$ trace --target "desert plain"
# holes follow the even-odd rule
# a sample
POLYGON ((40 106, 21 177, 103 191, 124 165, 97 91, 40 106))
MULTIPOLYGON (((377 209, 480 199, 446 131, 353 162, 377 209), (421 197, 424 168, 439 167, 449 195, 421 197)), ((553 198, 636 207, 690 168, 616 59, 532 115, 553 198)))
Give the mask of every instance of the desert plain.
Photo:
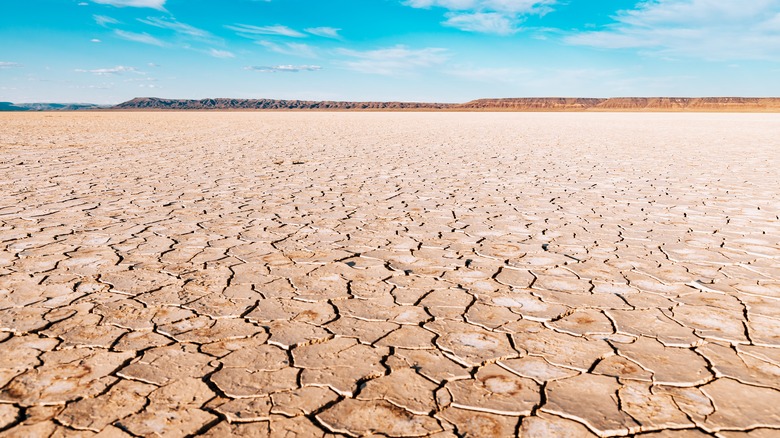
POLYGON ((574 437, 638 435, 652 437, 780 437, 780 114, 553 113, 74 112, 0 114, 0 437, 246 436, 251 437, 395 436, 404 437, 574 437))

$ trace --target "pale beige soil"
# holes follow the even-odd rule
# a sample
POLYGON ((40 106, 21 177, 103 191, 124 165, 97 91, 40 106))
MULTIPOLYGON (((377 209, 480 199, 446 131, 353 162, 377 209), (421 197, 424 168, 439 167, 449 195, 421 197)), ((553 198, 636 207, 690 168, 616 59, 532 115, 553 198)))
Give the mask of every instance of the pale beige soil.
POLYGON ((109 113, 0 114, 0 436, 333 436, 612 436, 642 433, 657 437, 771 437, 780 432, 780 114, 280 113, 109 113))

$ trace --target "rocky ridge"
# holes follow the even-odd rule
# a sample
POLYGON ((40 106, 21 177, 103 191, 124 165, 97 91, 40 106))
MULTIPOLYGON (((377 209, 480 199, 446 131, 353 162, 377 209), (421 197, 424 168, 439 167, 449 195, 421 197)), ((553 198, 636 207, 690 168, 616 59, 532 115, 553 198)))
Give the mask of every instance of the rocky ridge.
POLYGON ((730 111, 769 112, 780 111, 780 98, 711 97, 707 98, 639 97, 607 98, 519 98, 479 99, 464 103, 388 102, 313 101, 301 100, 247 99, 213 98, 196 100, 168 99, 149 97, 141 97, 116 105, 113 109, 154 110, 359 110, 436 110, 459 111, 487 110, 496 111, 730 111))

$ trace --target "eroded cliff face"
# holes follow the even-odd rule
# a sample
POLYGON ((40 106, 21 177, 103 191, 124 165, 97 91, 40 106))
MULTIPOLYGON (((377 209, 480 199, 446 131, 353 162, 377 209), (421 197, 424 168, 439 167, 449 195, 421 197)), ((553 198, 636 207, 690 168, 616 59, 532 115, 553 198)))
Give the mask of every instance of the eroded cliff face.
POLYGON ((114 109, 195 110, 213 109, 218 110, 432 110, 467 111, 471 110, 522 111, 780 111, 780 98, 752 98, 730 97, 705 98, 637 97, 609 98, 520 98, 480 99, 460 104, 415 102, 369 102, 244 99, 219 98, 194 100, 166 99, 145 97, 133 99, 115 106, 114 109))
POLYGON ((604 101, 604 99, 592 98, 507 98, 503 99, 481 99, 468 102, 458 106, 463 108, 486 109, 541 110, 585 110, 596 106, 604 101))
POLYGON ((337 110, 422 109, 447 109, 457 105, 453 104, 403 102, 357 102, 286 100, 262 99, 239 99, 221 98, 194 100, 164 99, 155 98, 135 98, 114 107, 120 109, 177 109, 181 110, 198 109, 242 109, 251 110, 255 109, 292 110, 337 110))
POLYGON ((645 110, 650 111, 718 110, 729 111, 763 111, 780 110, 780 98, 752 98, 730 97, 703 98, 646 97, 604 98, 521 98, 499 99, 481 99, 465 103, 459 107, 465 108, 492 109, 508 109, 522 111, 576 111, 580 110, 629 111, 645 110))

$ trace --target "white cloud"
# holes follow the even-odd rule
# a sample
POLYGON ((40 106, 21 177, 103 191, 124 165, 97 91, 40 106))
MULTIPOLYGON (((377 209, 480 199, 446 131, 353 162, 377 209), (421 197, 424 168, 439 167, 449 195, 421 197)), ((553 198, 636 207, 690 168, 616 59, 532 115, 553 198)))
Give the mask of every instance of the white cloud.
POLYGON ((111 68, 105 68, 88 70, 84 69, 76 69, 75 72, 86 73, 91 73, 99 76, 118 75, 129 72, 139 74, 145 74, 137 70, 136 68, 128 66, 120 66, 122 65, 111 68))
POLYGON ((353 70, 364 73, 388 75, 408 74, 417 69, 429 67, 444 63, 449 57, 446 49, 438 48, 410 49, 405 46, 399 45, 394 47, 367 51, 360 51, 345 49, 336 50, 336 53, 356 60, 345 61, 344 65, 353 70))
POLYGON ((270 35, 291 37, 300 38, 307 36, 300 32, 283 25, 263 26, 259 26, 240 24, 239 24, 225 26, 225 27, 236 32, 245 37, 250 37, 257 35, 270 35))
POLYGON ((312 65, 278 65, 276 66, 251 66, 245 67, 245 70, 268 73, 287 72, 316 71, 322 70, 322 66, 312 65))
POLYGON ((179 34, 191 37, 202 38, 210 38, 211 34, 206 31, 184 23, 179 22, 175 20, 170 20, 163 18, 153 17, 149 17, 145 19, 138 19, 140 22, 154 27, 171 30, 179 34))
POLYGON ((233 53, 228 51, 211 48, 206 52, 211 56, 218 58, 226 59, 229 58, 234 58, 235 56, 233 53))
POLYGON ((412 7, 419 8, 424 8, 439 7, 451 10, 466 11, 466 10, 487 11, 492 11, 508 13, 520 13, 524 14, 535 13, 533 14, 550 12, 550 5, 555 4, 557 0, 406 0, 405 4, 412 7))
POLYGON ((166 45, 162 41, 152 36, 147 33, 137 33, 118 30, 113 31, 117 37, 127 40, 161 47, 166 45))
POLYGON ((552 5, 556 4, 558 0, 407 0, 403 4, 416 8, 443 8, 449 11, 445 14, 446 20, 441 24, 452 27, 465 31, 503 35, 509 35, 518 31, 525 15, 544 15, 552 10, 552 5))
POLYGON ((268 41, 258 41, 257 43, 274 52, 287 55, 310 58, 316 58, 317 56, 313 48, 307 44, 299 43, 289 43, 279 44, 268 41))
POLYGON ((102 41, 100 39, 94 38, 90 40, 90 42, 95 43, 101 43, 102 41))
POLYGON ((14 62, 0 62, 0 69, 5 69, 16 68, 21 67, 21 64, 14 62))
POLYGON ((111 17, 106 16, 102 15, 93 15, 93 18, 97 24, 103 27, 108 27, 108 25, 115 24, 119 23, 119 21, 111 17))
POLYGON ((340 38, 339 31, 342 29, 330 27, 315 27, 313 28, 308 28, 304 29, 304 31, 313 35, 319 36, 321 37, 332 38, 336 39, 340 38))
POLYGON ((91 0, 93 3, 109 5, 117 7, 129 7, 150 8, 159 10, 163 11, 165 10, 164 6, 167 0, 91 0))
POLYGON ((568 43, 610 49, 638 49, 668 57, 680 56, 713 60, 758 59, 780 59, 780 0, 753 0, 746 2, 715 0, 652 0, 639 3, 634 9, 618 12, 613 18, 615 22, 602 30, 582 32, 570 35, 563 40, 568 43))
POLYGON ((518 30, 516 21, 513 17, 494 12, 486 13, 479 12, 477 13, 450 13, 446 14, 447 20, 441 24, 462 30, 471 32, 488 33, 502 35, 508 35, 514 33, 518 30))

